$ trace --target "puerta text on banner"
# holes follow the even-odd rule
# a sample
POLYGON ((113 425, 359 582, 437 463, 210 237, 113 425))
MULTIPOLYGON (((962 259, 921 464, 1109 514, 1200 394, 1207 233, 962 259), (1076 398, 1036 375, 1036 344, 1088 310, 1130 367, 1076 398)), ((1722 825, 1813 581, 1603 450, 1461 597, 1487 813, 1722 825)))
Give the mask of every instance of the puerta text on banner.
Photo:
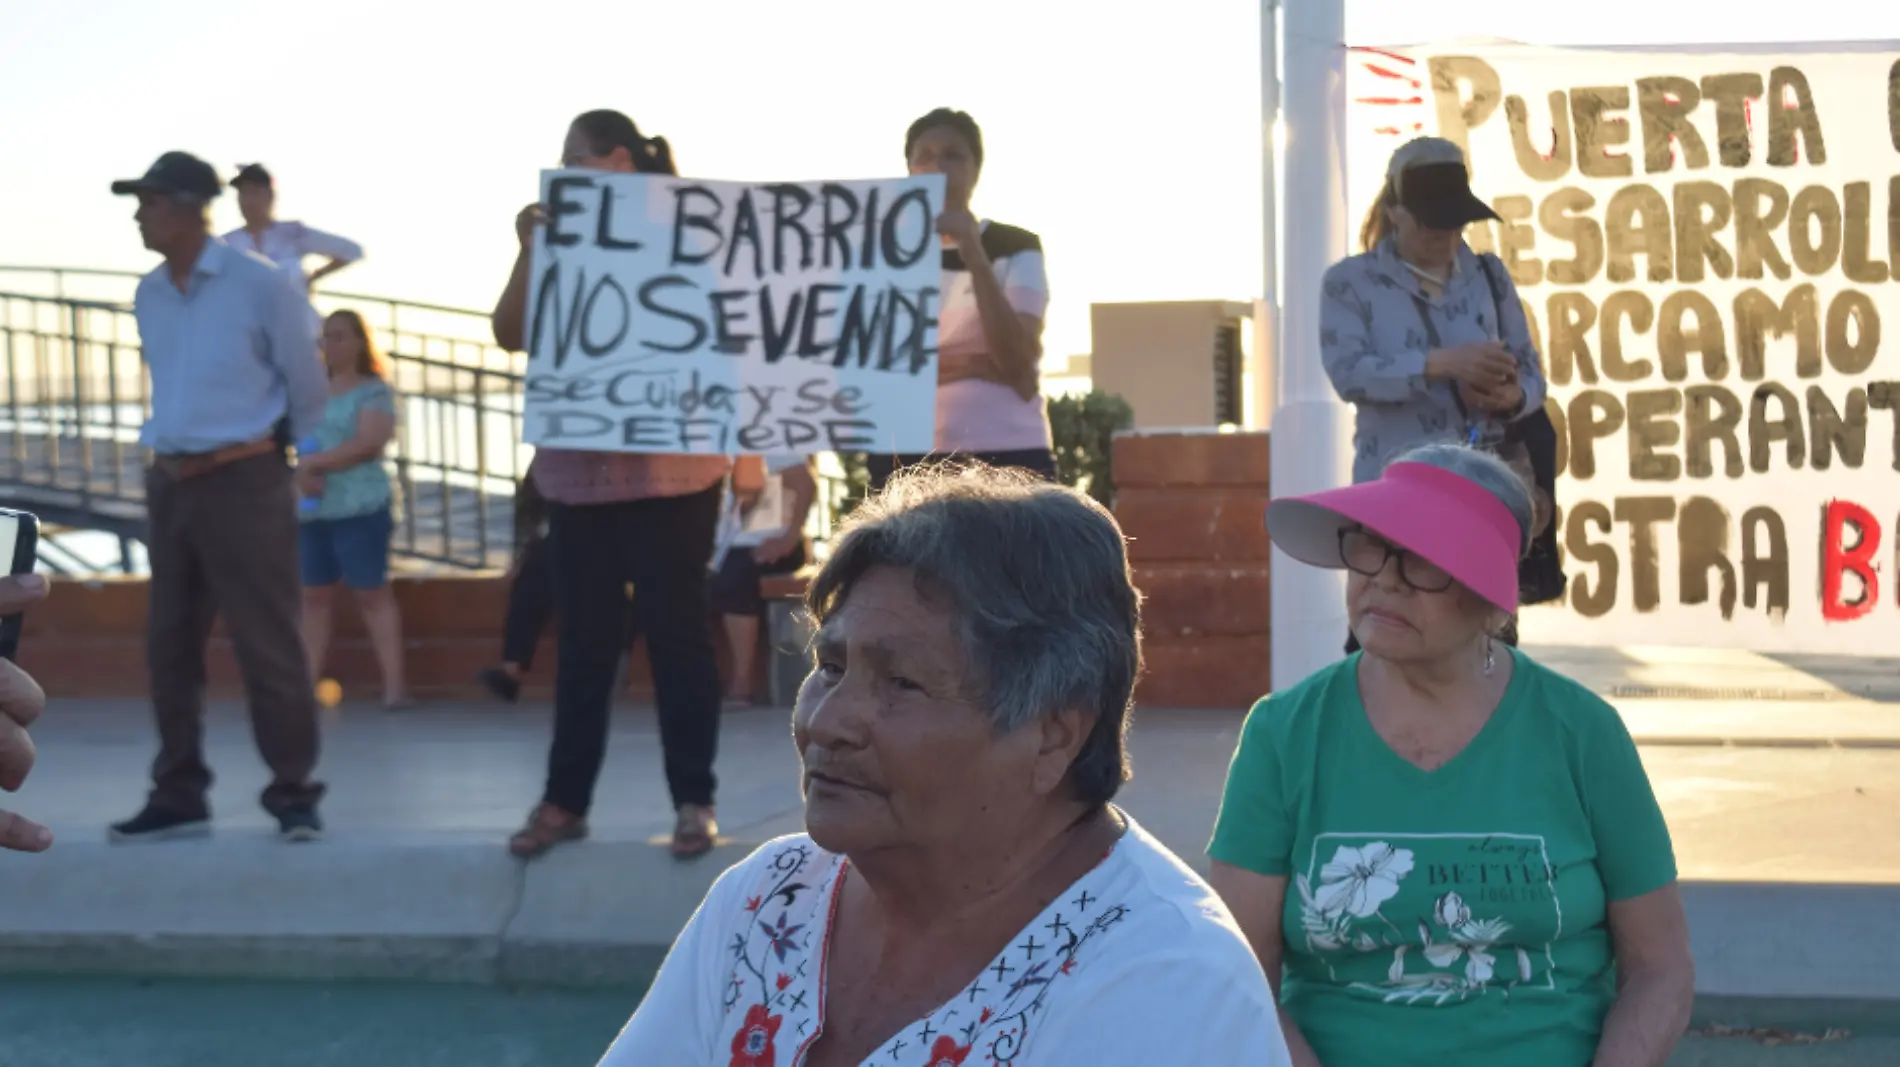
POLYGON ((1467 230, 1472 247, 1500 255, 1519 289, 1551 385, 1547 408, 1558 431, 1560 542, 1570 580, 1566 602, 1525 622, 1541 641, 1600 645, 1685 643, 1779 651, 1891 653, 1900 629, 1900 349, 1883 342, 1883 327, 1900 317, 1900 67, 1895 46, 1777 46, 1754 49, 1558 49, 1491 43, 1353 50, 1348 84, 1351 196, 1362 215, 1377 196, 1391 150, 1423 133, 1465 145, 1475 188, 1502 217, 1467 230))

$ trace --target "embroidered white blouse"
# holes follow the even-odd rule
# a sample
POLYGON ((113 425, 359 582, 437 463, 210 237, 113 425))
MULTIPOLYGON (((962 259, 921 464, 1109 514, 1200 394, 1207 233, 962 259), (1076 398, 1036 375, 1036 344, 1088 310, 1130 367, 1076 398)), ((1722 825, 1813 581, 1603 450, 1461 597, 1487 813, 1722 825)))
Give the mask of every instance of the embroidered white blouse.
MULTIPOLYGON (((1291 1067, 1270 987, 1235 922, 1207 884, 1130 819, 1127 832, 1105 859, 1044 911, 962 993, 904 1028, 862 1063, 869 1067, 1069 1067, 1170 1067, 1188 1064, 1245 1064, 1251 1067, 1291 1067)), ((821 850, 804 834, 771 841, 721 876, 677 940, 638 1010, 601 1061, 601 1067, 799 1067, 824 1028, 826 952, 844 858, 821 850)))

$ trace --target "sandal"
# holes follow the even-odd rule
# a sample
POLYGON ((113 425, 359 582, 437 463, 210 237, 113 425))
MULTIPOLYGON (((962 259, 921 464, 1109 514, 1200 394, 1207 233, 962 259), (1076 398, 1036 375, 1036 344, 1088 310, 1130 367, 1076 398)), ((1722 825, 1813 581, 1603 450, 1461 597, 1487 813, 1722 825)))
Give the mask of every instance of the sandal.
POLYGON ((678 859, 694 858, 706 854, 715 846, 718 830, 714 810, 711 806, 694 804, 682 804, 679 808, 670 848, 673 856, 678 859))
POLYGON ((551 804, 542 803, 530 814, 528 823, 510 838, 509 850, 515 857, 525 860, 539 857, 562 842, 585 839, 588 834, 588 827, 584 818, 565 811, 551 804))

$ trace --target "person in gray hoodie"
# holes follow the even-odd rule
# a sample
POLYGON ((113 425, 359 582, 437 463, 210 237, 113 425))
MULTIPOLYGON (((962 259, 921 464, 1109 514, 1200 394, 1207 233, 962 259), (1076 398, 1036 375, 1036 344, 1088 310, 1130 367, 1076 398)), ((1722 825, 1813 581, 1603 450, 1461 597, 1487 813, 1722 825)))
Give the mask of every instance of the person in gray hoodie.
MULTIPOLYGON (((1543 409, 1546 384, 1527 320, 1509 273, 1495 255, 1475 253, 1462 238, 1468 224, 1499 217, 1470 187, 1464 152, 1451 141, 1422 136, 1400 147, 1390 159, 1385 185, 1361 229, 1362 252, 1334 264, 1324 276, 1321 315, 1321 358, 1337 394, 1355 410, 1353 482, 1375 481, 1391 458, 1427 443, 1460 443, 1497 453, 1533 483, 1528 452, 1512 433, 1514 424, 1543 409)), ((1538 532, 1550 522, 1551 498, 1536 490, 1538 532)))

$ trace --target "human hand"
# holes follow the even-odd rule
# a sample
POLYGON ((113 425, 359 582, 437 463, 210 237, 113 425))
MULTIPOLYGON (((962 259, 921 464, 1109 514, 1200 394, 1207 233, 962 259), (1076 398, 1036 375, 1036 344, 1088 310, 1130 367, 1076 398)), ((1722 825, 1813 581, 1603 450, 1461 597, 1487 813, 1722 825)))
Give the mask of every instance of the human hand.
POLYGON ((786 558, 803 544, 803 531, 798 529, 788 529, 766 540, 753 549, 753 556, 756 562, 763 565, 770 565, 786 558))
POLYGON ((1524 401, 1524 390, 1515 380, 1494 388, 1481 388, 1462 383, 1457 386, 1467 407, 1495 414, 1513 414, 1520 410, 1524 401))
MULTIPOLYGON (((35 762, 36 751, 27 730, 45 708, 45 693, 30 675, 8 660, 0 660, 0 788, 12 793, 20 788, 35 762)), ((53 842, 50 830, 12 812, 0 810, 0 848, 32 852, 44 851, 53 842)), ((0 615, 12 615, 48 594, 47 580, 35 573, 0 578, 0 615)))
POLYGON ((943 212, 937 220, 937 232, 954 240, 967 263, 972 256, 982 257, 981 241, 982 235, 980 222, 968 209, 951 209, 943 212))
POLYGON ((535 228, 546 223, 548 218, 545 208, 540 203, 533 203, 523 208, 518 214, 515 224, 518 240, 522 248, 527 248, 532 240, 535 228))
POLYGON ((294 473, 294 480, 298 496, 305 498, 319 498, 324 494, 326 483, 325 475, 314 469, 299 466, 294 473))
POLYGON ((1516 359, 1498 342, 1486 341, 1451 348, 1434 350, 1427 355, 1426 374, 1434 379, 1459 381, 1479 389, 1495 389, 1508 383, 1515 383, 1518 371, 1516 359))

